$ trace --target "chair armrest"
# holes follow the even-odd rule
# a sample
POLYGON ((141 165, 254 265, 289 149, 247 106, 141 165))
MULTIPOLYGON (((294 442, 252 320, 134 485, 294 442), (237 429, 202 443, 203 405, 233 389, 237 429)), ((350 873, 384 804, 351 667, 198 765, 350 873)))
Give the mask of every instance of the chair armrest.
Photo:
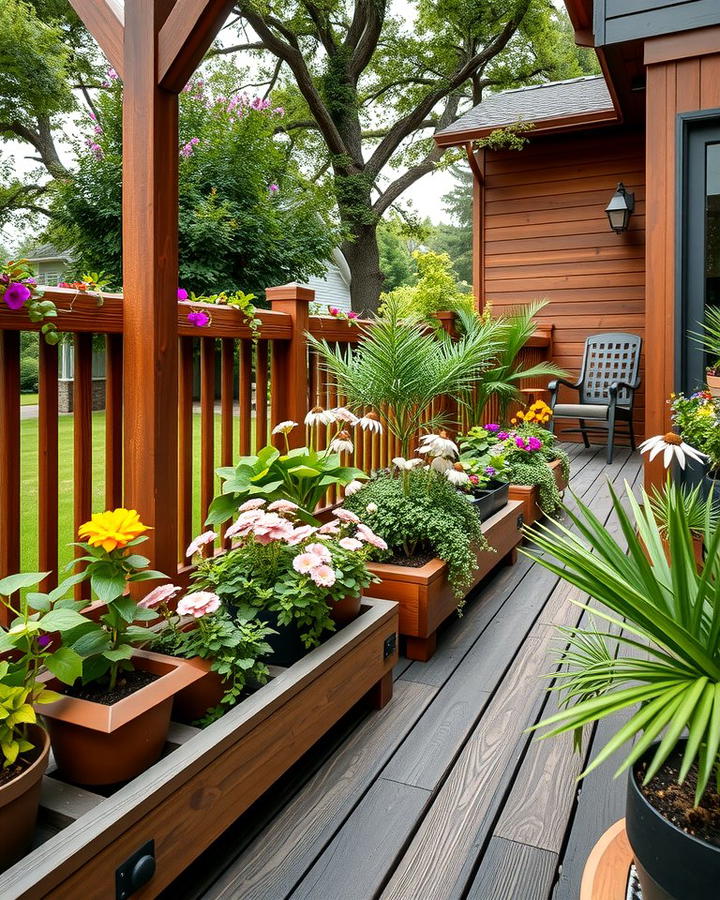
POLYGON ((582 382, 573 383, 566 379, 563 378, 559 378, 548 383, 548 390, 552 392, 556 392, 561 384, 575 390, 579 390, 582 384, 582 382))
POLYGON ((632 384, 622 381, 616 381, 611 383, 608 388, 608 392, 611 398, 616 397, 619 390, 624 389, 633 392, 640 386, 640 380, 639 378, 632 384))

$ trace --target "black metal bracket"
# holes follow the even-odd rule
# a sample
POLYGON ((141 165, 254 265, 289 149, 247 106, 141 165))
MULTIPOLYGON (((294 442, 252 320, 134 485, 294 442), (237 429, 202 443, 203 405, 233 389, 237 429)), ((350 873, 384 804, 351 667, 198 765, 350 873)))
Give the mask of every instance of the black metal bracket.
POLYGON ((395 652, 397 644, 397 636, 395 632, 394 632, 386 638, 384 642, 384 654, 383 659, 387 659, 395 652))
POLYGON ((524 515, 523 513, 519 513, 517 517, 517 521, 516 523, 518 532, 519 531, 521 531, 524 525, 524 515))
POLYGON ((154 844, 154 840, 150 840, 139 849, 116 869, 116 900, 126 900, 143 887, 153 878, 156 870, 156 864, 154 844))

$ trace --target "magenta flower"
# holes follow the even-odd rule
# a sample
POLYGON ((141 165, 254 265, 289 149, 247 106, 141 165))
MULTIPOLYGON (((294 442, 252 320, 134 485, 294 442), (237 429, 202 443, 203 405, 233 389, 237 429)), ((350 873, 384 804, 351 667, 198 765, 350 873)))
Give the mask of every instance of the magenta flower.
POLYGON ((497 432, 500 430, 500 426, 498 424, 492 423, 491 424, 487 424, 484 426, 486 431, 493 432, 497 432))
POLYGON ((280 116, 284 116, 285 115, 285 111, 284 107, 277 107, 272 111, 276 114, 280 116))
POLYGON ((114 68, 110 68, 107 73, 107 77, 111 80, 116 80, 120 77, 114 68))
POLYGON ((177 300, 182 302, 188 300, 188 291, 182 288, 178 288, 177 293, 177 300))
POLYGON ((509 433, 505 431, 502 431, 497 433, 497 438, 502 441, 508 439, 509 435, 509 433))
POLYGON ((31 291, 25 284, 14 282, 8 285, 4 293, 4 300, 7 306, 12 310, 18 310, 23 307, 31 295, 31 291))
POLYGON ((491 466, 487 466, 484 470, 485 474, 489 476, 493 476, 496 472, 495 468, 491 466))
POLYGON ((531 436, 528 440, 528 446, 530 450, 538 450, 542 447, 542 443, 537 437, 531 436))
POLYGON ((527 450, 528 448, 523 438, 519 437, 515 438, 515 443, 518 448, 523 450, 527 450))
POLYGON ((328 307, 329 311, 329 314, 333 316, 339 316, 340 312, 339 308, 332 306, 328 307))
POLYGON ((187 319, 190 324, 197 327, 205 327, 209 325, 210 321, 209 315, 203 311, 192 311, 187 314, 187 319))
POLYGON ((41 635, 38 639, 38 645, 40 649, 44 649, 52 642, 52 638, 48 635, 41 635))
POLYGON ((268 191, 273 194, 277 193, 279 190, 279 186, 275 183, 271 183, 268 187, 268 191))
POLYGON ((347 313, 348 319, 352 320, 355 319, 359 318, 359 313, 358 313, 354 311, 351 311, 347 313))

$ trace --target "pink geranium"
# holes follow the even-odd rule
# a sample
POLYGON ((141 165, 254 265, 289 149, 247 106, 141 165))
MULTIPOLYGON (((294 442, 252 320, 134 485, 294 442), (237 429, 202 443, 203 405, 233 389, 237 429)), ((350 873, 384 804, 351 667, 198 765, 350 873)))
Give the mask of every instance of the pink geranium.
POLYGON ((362 548, 363 545, 361 541, 351 537, 343 537, 338 542, 339 546, 349 551, 356 551, 362 548))
POLYGON ((186 556, 191 557, 203 547, 212 542, 218 537, 217 533, 211 530, 208 530, 195 538, 188 546, 186 550, 186 556))
POLYGON ((377 535, 367 526, 361 523, 357 527, 357 537, 363 541, 378 549, 387 550, 388 546, 384 539, 377 535))
POLYGON ((326 523, 319 528, 318 534, 331 536, 339 534, 339 523, 335 520, 331 520, 330 522, 326 523))
POLYGON ((328 548, 323 544, 317 542, 310 544, 305 547, 306 552, 313 553, 320 558, 321 562, 328 563, 332 562, 332 556, 328 548))
POLYGON ((323 587, 332 587, 335 583, 336 579, 336 575, 333 569, 324 563, 312 569, 310 576, 317 585, 323 587))
POLYGON ((218 596, 214 593, 206 591, 200 591, 185 595, 177 604, 177 611, 180 616, 188 615, 198 618, 216 611, 220 608, 221 602, 218 596))
POLYGON ((296 545, 314 534, 318 530, 314 527, 309 525, 305 525, 294 528, 292 535, 286 539, 287 543, 292 546, 296 545))
POLYGON ((357 524, 361 521, 358 516, 351 511, 341 507, 335 511, 335 515, 341 522, 357 524))
POLYGON ((293 562, 293 567, 299 574, 310 574, 317 568, 323 565, 323 560, 318 556, 311 552, 303 552, 294 557, 293 562))
POLYGON ((230 538, 237 536, 245 536, 251 532, 256 521, 265 514, 259 510, 248 510, 240 515, 236 522, 227 529, 225 533, 225 537, 230 538))
POLYGON ((149 609, 153 608, 161 604, 165 604, 175 596, 181 589, 179 586, 169 584, 159 586, 154 589, 138 602, 138 606, 149 609))
POLYGON ((299 509, 298 505, 290 501, 283 499, 275 500, 267 507, 269 511, 274 511, 280 513, 285 512, 289 512, 299 509))
POLYGON ((293 525, 286 519, 276 513, 270 512, 262 515, 253 524, 252 532, 257 543, 264 544, 270 543, 274 541, 285 540, 293 535, 294 529, 293 525))
POLYGON ((255 510, 265 506, 266 501, 260 498, 254 498, 246 501, 239 507, 239 512, 245 512, 251 510, 255 510))

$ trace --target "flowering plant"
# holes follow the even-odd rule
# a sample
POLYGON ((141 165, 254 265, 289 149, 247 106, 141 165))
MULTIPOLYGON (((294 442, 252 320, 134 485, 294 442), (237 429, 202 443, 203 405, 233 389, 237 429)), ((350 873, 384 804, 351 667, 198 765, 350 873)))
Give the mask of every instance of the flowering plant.
POLYGON ((330 410, 315 406, 304 418, 310 440, 305 447, 290 449, 288 436, 299 424, 288 421, 277 424, 272 433, 283 436, 285 444, 285 454, 271 446, 264 447, 256 456, 242 457, 235 467, 226 467, 216 470, 222 484, 222 492, 213 501, 210 507, 206 524, 212 525, 224 522, 234 515, 245 500, 256 497, 269 500, 284 499, 297 504, 308 519, 313 521, 312 514, 331 486, 343 487, 352 494, 367 476, 361 469, 343 464, 342 454, 354 452, 351 430, 358 428, 378 433, 382 430, 378 418, 371 412, 358 417, 341 407, 330 410), (330 428, 329 440, 325 449, 318 449, 319 431, 330 428))
POLYGON ((24 573, 0 579, 0 603, 11 615, 8 629, 0 627, 0 754, 4 768, 15 765, 21 755, 32 750, 34 746, 28 737, 27 726, 37 722, 33 704, 49 703, 60 696, 48 689, 39 676, 45 671, 49 671, 64 683, 71 684, 81 675, 82 658, 64 639, 89 622, 76 608, 82 606, 65 597, 69 588, 79 581, 79 576, 71 576, 49 593, 30 592, 16 601, 11 598, 17 592, 35 585, 49 573, 24 573))
POLYGON ((301 522, 297 505, 283 498, 267 504, 264 499, 254 498, 241 505, 238 518, 224 534, 233 540, 233 548, 224 554, 210 559, 200 559, 193 579, 200 588, 212 591, 222 598, 236 620, 251 620, 263 610, 276 614, 279 626, 294 623, 299 627, 304 645, 309 648, 318 644, 323 633, 334 630, 334 623, 330 615, 333 604, 350 596, 357 597, 374 579, 368 570, 366 560, 372 548, 386 548, 386 543, 347 509, 336 509, 336 518, 320 527, 301 522))
POLYGON ((0 300, 12 311, 26 310, 29 320, 33 323, 43 322, 40 329, 47 343, 53 345, 58 343, 60 335, 54 322, 45 320, 57 318, 57 308, 52 301, 43 299, 43 294, 38 288, 35 278, 26 259, 7 261, 0 269, 0 300))
POLYGON ((86 552, 79 560, 87 564, 82 577, 89 581, 93 592, 100 601, 106 604, 106 610, 97 621, 87 626, 73 647, 83 658, 82 679, 84 684, 107 680, 109 690, 114 688, 120 672, 132 670, 133 647, 148 642, 148 630, 138 624, 156 618, 155 613, 134 600, 126 591, 127 584, 166 578, 163 573, 148 569, 149 560, 135 552, 135 547, 147 539, 143 533, 150 529, 141 522, 136 510, 118 509, 97 514, 79 528, 78 536, 87 540, 76 544, 86 552))
POLYGON ((153 650, 171 655, 189 659, 195 657, 212 660, 211 669, 219 674, 224 681, 225 691, 218 705, 208 711, 201 724, 210 724, 239 702, 249 685, 258 686, 266 683, 270 673, 262 658, 272 651, 265 638, 274 632, 263 623, 241 618, 233 619, 223 606, 217 594, 206 591, 188 593, 179 600, 174 611, 168 604, 181 589, 173 585, 162 585, 156 588, 141 601, 141 606, 153 610, 163 618, 165 625, 151 645, 153 650), (196 627, 187 627, 188 622, 195 623, 196 627))
MULTIPOLYGON (((229 306, 240 311, 245 319, 245 323, 250 330, 253 341, 258 339, 262 322, 256 317, 257 310, 252 301, 256 299, 256 295, 239 290, 232 292, 223 291, 215 294, 207 295, 197 295, 182 288, 178 288, 178 301, 193 304, 203 304, 229 306)), ((198 327, 206 327, 211 323, 212 319, 210 314, 206 310, 193 308, 188 314, 188 322, 198 327)))
POLYGON ((712 472, 720 469, 720 400, 716 399, 707 391, 699 391, 689 395, 682 393, 671 395, 670 401, 672 422, 676 426, 686 443, 708 457, 708 466, 712 472))

